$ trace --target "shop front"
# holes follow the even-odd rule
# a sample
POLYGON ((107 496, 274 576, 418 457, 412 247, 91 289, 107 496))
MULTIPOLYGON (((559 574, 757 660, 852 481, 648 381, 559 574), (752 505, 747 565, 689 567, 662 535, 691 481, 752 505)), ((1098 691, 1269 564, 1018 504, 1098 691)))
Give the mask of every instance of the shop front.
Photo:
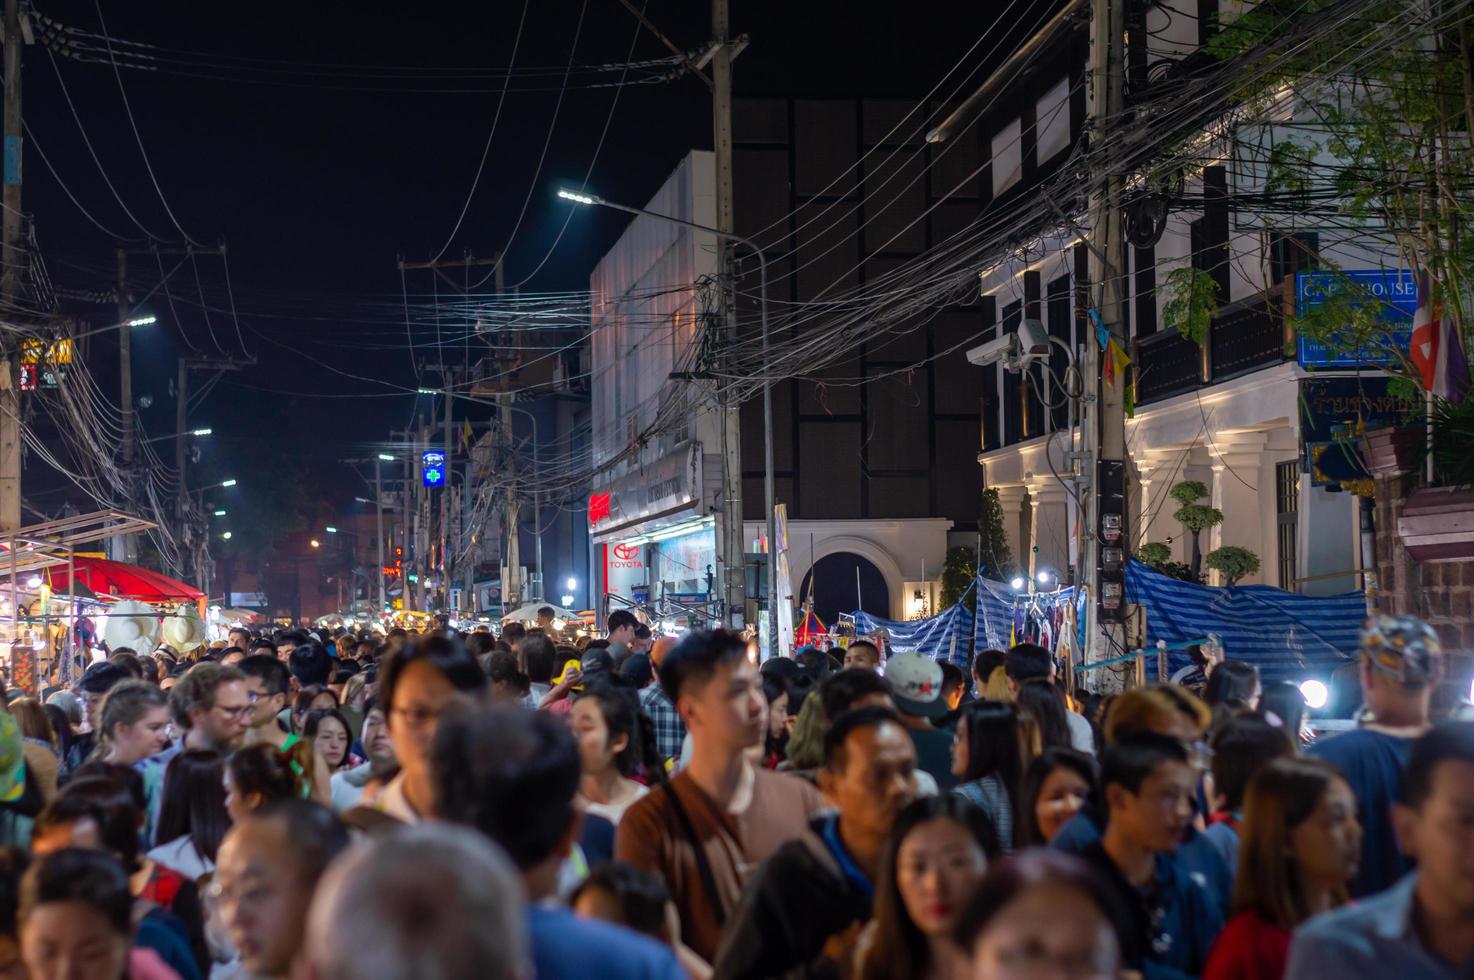
POLYGON ((652 621, 696 622, 711 618, 718 586, 716 521, 712 515, 703 512, 700 494, 702 471, 700 446, 693 442, 660 458, 653 464, 619 478, 590 494, 589 510, 601 618, 615 608, 636 608, 652 621))

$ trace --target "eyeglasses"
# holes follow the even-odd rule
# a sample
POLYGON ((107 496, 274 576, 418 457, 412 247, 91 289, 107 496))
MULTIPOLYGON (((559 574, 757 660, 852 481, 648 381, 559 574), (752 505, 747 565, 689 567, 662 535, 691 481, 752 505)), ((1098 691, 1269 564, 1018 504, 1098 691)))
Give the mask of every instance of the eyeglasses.
POLYGON ((229 716, 239 720, 249 719, 254 710, 254 704, 248 701, 246 704, 235 707, 218 704, 214 706, 215 709, 229 716))
POLYGON ((408 726, 419 728, 437 721, 441 713, 440 709, 432 709, 421 706, 407 707, 400 707, 390 706, 389 714, 403 719, 408 726))

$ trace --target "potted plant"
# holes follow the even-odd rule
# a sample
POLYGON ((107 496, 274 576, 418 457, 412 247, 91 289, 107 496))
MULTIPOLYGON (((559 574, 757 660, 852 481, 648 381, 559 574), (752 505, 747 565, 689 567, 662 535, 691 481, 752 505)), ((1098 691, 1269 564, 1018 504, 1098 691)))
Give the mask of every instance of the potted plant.
POLYGON ((1192 536, 1190 568, 1194 576, 1200 576, 1202 570, 1201 533, 1222 523, 1224 519, 1223 513, 1216 508, 1197 502, 1209 495, 1208 487, 1200 481, 1181 481, 1171 489, 1170 496, 1181 505, 1173 516, 1192 536))

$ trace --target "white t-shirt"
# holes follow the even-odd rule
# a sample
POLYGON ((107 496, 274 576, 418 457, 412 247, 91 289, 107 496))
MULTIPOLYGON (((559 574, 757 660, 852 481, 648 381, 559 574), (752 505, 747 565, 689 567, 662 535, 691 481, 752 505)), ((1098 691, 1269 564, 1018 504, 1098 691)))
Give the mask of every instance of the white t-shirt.
POLYGON ((1094 737, 1092 729, 1088 720, 1078 713, 1067 709, 1066 718, 1071 738, 1071 745, 1076 750, 1091 755, 1095 755, 1094 737))
POLYGON ((602 817, 617 826, 624 812, 637 801, 648 794, 649 790, 646 786, 636 783, 637 788, 633 796, 621 804, 588 802, 583 805, 586 812, 602 817))
POLYGON ((213 863, 196 849, 191 836, 187 834, 147 851, 147 857, 156 863, 170 869, 191 880, 196 880, 204 875, 212 873, 214 868, 213 863))

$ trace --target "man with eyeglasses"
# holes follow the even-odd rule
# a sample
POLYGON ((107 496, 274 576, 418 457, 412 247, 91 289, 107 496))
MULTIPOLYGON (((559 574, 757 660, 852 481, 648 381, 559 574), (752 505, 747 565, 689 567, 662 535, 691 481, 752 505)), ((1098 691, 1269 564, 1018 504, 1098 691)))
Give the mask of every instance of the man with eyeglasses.
POLYGON ((247 697, 254 708, 244 738, 244 744, 268 743, 280 751, 287 751, 299 737, 284 730, 278 721, 278 716, 286 706, 291 684, 291 677, 287 666, 274 656, 265 654, 255 654, 245 658, 237 666, 244 676, 247 697))

